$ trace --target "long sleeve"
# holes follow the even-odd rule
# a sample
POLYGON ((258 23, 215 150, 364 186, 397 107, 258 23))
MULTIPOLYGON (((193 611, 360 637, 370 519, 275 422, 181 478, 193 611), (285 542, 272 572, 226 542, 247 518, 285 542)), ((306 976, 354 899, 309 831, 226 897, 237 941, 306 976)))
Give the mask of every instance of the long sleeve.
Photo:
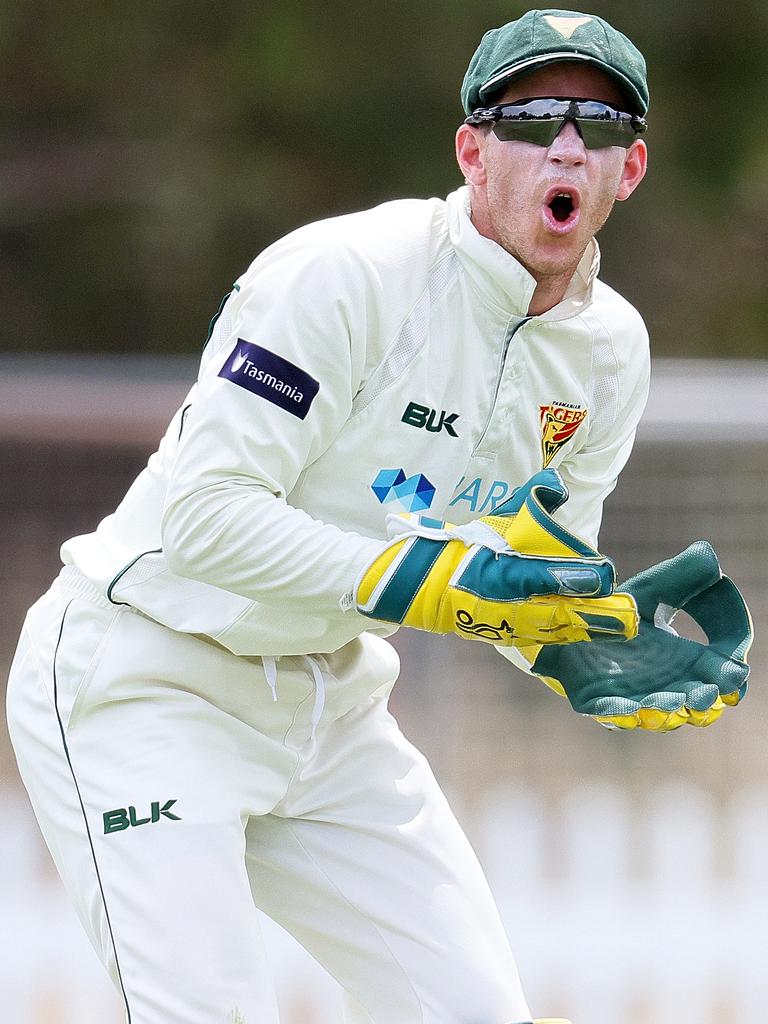
MULTIPOLYGON (((196 398, 188 411, 168 486, 162 525, 162 548, 171 571, 269 606, 290 609, 294 623, 304 608, 315 617, 359 617, 339 606, 361 569, 381 548, 381 542, 319 522, 285 500, 303 469, 327 449, 348 417, 365 359, 367 283, 358 259, 337 246, 316 245, 291 237, 264 253, 237 284, 216 325, 202 364, 196 398)), ((360 615, 359 632, 370 624, 360 615)))

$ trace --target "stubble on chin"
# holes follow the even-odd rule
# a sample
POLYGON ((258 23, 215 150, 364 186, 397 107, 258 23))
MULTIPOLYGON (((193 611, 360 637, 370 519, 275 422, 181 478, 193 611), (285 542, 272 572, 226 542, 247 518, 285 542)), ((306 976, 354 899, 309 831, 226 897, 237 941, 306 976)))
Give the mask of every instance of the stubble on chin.
POLYGON ((540 210, 506 209, 491 199, 489 209, 497 241, 512 256, 537 280, 564 278, 571 279, 591 242, 607 220, 615 204, 615 193, 608 193, 597 208, 589 209, 585 203, 582 207, 583 222, 572 234, 557 236, 547 231, 539 221, 540 210))
POLYGON ((499 244, 512 256, 538 281, 572 276, 582 258, 592 238, 580 236, 548 237, 537 225, 530 231, 520 230, 520 225, 516 225, 512 228, 503 224, 497 224, 497 235, 499 244))

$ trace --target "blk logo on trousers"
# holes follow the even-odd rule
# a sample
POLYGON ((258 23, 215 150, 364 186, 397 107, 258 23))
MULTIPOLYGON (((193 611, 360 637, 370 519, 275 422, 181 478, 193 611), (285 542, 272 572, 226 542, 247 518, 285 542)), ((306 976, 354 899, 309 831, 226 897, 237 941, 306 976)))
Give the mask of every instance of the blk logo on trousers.
POLYGON ((183 820, 170 809, 177 803, 176 798, 165 801, 161 806, 161 801, 155 801, 151 803, 148 816, 141 816, 135 806, 111 810, 103 813, 104 834, 120 831, 133 827, 159 822, 162 817, 175 821, 183 820))

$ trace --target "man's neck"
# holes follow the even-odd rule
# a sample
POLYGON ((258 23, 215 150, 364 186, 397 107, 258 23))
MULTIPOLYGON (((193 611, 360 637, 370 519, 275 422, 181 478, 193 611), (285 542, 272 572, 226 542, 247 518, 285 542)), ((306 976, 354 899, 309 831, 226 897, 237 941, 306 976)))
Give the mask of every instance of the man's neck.
POLYGON ((528 308, 528 316, 534 316, 541 315, 547 312, 562 301, 575 272, 575 267, 565 274, 554 277, 537 278, 535 274, 531 275, 537 280, 537 285, 528 308))
POLYGON ((470 192, 470 206, 469 213, 472 224, 479 233, 503 248, 519 262, 537 282, 527 312, 529 316, 543 315, 563 300, 581 258, 571 267, 559 275, 539 275, 516 253, 507 248, 497 234, 486 205, 470 192))

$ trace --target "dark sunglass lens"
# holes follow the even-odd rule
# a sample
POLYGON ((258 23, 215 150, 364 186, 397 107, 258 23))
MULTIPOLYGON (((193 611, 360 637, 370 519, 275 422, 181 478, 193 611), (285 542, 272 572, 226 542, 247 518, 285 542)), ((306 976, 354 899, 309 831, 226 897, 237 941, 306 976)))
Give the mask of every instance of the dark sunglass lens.
POLYGON ((562 120, 557 119, 543 121, 531 120, 500 120, 493 127, 493 132, 500 141, 520 141, 542 146, 550 146, 562 124, 562 120))
POLYGON ((578 119, 578 126, 586 148, 595 149, 618 146, 624 148, 631 146, 636 136, 629 124, 615 121, 609 121, 585 119, 578 119))
POLYGON ((565 122, 575 122, 587 148, 596 149, 618 146, 624 148, 630 147, 637 136, 631 116, 600 101, 584 99, 552 98, 533 98, 493 108, 499 118, 491 129, 500 141, 522 141, 541 146, 550 146, 565 122))

